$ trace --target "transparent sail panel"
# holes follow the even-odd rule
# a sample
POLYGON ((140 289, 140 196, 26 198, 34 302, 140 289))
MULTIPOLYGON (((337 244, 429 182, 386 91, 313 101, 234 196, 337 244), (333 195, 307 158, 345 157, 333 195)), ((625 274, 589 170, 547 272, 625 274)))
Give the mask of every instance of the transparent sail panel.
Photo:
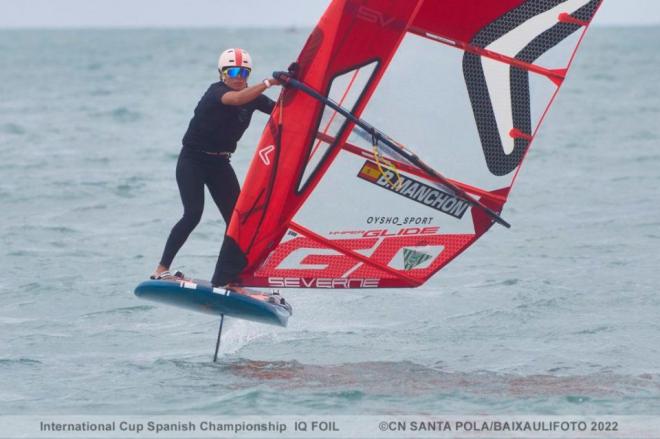
MULTIPOLYGON (((552 73, 565 69, 566 65, 551 63, 568 61, 577 41, 572 33, 540 58, 547 63, 543 70, 534 71, 477 54, 470 53, 413 34, 406 37, 363 115, 364 119, 378 127, 419 156, 422 160, 447 178, 481 190, 490 192, 510 187, 531 142, 561 83, 561 78, 552 73), (424 96, 412 96, 405 85, 410 79, 410 65, 417 59, 425 59, 425 69, 414 69, 414 85, 424 90, 424 96), (397 123, 403 110, 406 114, 407 124, 397 123)), ((348 141, 367 150, 371 149, 369 136, 355 129, 348 141)), ((396 154, 388 154, 387 148, 382 148, 387 157, 397 159, 396 154)))
MULTIPOLYGON (((298 187, 299 191, 303 189, 309 179, 326 157, 336 138, 340 133, 347 119, 326 105, 322 114, 318 127, 318 133, 311 146, 308 161, 298 187)), ((332 100, 341 106, 352 111, 366 87, 377 65, 376 61, 337 76, 332 80, 328 96, 332 100)))

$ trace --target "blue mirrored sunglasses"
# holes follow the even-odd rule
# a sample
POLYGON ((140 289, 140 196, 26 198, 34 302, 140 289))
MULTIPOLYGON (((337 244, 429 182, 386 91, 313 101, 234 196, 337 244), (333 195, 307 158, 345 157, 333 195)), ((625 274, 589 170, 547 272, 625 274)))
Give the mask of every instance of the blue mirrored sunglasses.
POLYGON ((223 71, 228 77, 232 78, 236 78, 240 77, 244 79, 247 79, 250 74, 250 69, 243 67, 228 67, 223 70, 223 71))

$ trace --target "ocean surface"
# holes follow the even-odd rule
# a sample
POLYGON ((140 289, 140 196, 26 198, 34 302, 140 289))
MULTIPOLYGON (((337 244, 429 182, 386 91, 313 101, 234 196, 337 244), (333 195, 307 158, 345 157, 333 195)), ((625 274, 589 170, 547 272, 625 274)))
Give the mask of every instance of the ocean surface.
MULTIPOLYGON (((5 279, 0 284, 0 414, 290 414, 307 415, 452 414, 655 415, 660 412, 660 155, 660 28, 594 28, 587 36, 568 79, 524 165, 504 214, 514 228, 497 227, 429 282, 417 290, 285 291, 295 310, 286 330, 228 319, 219 364, 211 363, 218 321, 212 317, 139 300, 132 289, 154 269, 170 229, 182 212, 173 172, 182 137, 198 99, 215 76, 215 60, 221 48, 241 46, 249 49, 257 64, 254 75, 259 79, 294 60, 309 30, 0 30, 0 263, 5 279)), ((208 196, 204 218, 178 256, 174 266, 195 277, 210 278, 226 226, 208 196)), ((242 180, 266 119, 257 113, 232 162, 242 180)), ((393 104, 382 111, 399 112, 403 127, 409 114, 393 104)), ((412 81, 405 84, 411 93, 423 95, 412 81)))

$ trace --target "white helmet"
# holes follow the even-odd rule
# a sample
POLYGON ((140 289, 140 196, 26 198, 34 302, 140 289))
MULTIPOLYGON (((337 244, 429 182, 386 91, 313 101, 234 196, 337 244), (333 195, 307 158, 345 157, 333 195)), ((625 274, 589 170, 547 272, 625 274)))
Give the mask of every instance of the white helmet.
POLYGON ((252 70, 252 62, 250 54, 246 51, 242 49, 238 48, 231 48, 233 49, 228 49, 221 53, 218 62, 218 68, 221 72, 224 68, 231 67, 244 67, 252 70))

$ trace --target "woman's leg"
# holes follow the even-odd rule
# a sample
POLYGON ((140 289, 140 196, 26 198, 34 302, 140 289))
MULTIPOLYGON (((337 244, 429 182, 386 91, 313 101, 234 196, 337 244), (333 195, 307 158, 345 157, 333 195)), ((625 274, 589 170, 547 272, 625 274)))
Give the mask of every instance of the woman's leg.
POLYGON ((210 193, 226 224, 228 226, 231 219, 231 216, 240 192, 240 186, 234 171, 228 159, 221 159, 214 167, 214 172, 207 172, 206 179, 206 183, 210 193))
POLYGON ((200 221, 203 212, 204 204, 204 185, 203 170, 200 164, 193 159, 182 152, 177 163, 176 176, 180 194, 184 209, 183 216, 172 229, 165 246, 158 270, 168 270, 175 256, 187 239, 190 234, 200 221))
MULTIPOLYGON (((228 227, 237 200, 240 193, 240 186, 230 162, 227 160, 217 166, 218 171, 214 173, 207 181, 209 190, 228 227)), ((231 272, 236 271, 243 262, 238 260, 229 259, 222 261, 218 258, 215 271, 212 280, 213 285, 219 286, 219 285, 227 283, 220 279, 224 279, 224 269, 231 272)))

